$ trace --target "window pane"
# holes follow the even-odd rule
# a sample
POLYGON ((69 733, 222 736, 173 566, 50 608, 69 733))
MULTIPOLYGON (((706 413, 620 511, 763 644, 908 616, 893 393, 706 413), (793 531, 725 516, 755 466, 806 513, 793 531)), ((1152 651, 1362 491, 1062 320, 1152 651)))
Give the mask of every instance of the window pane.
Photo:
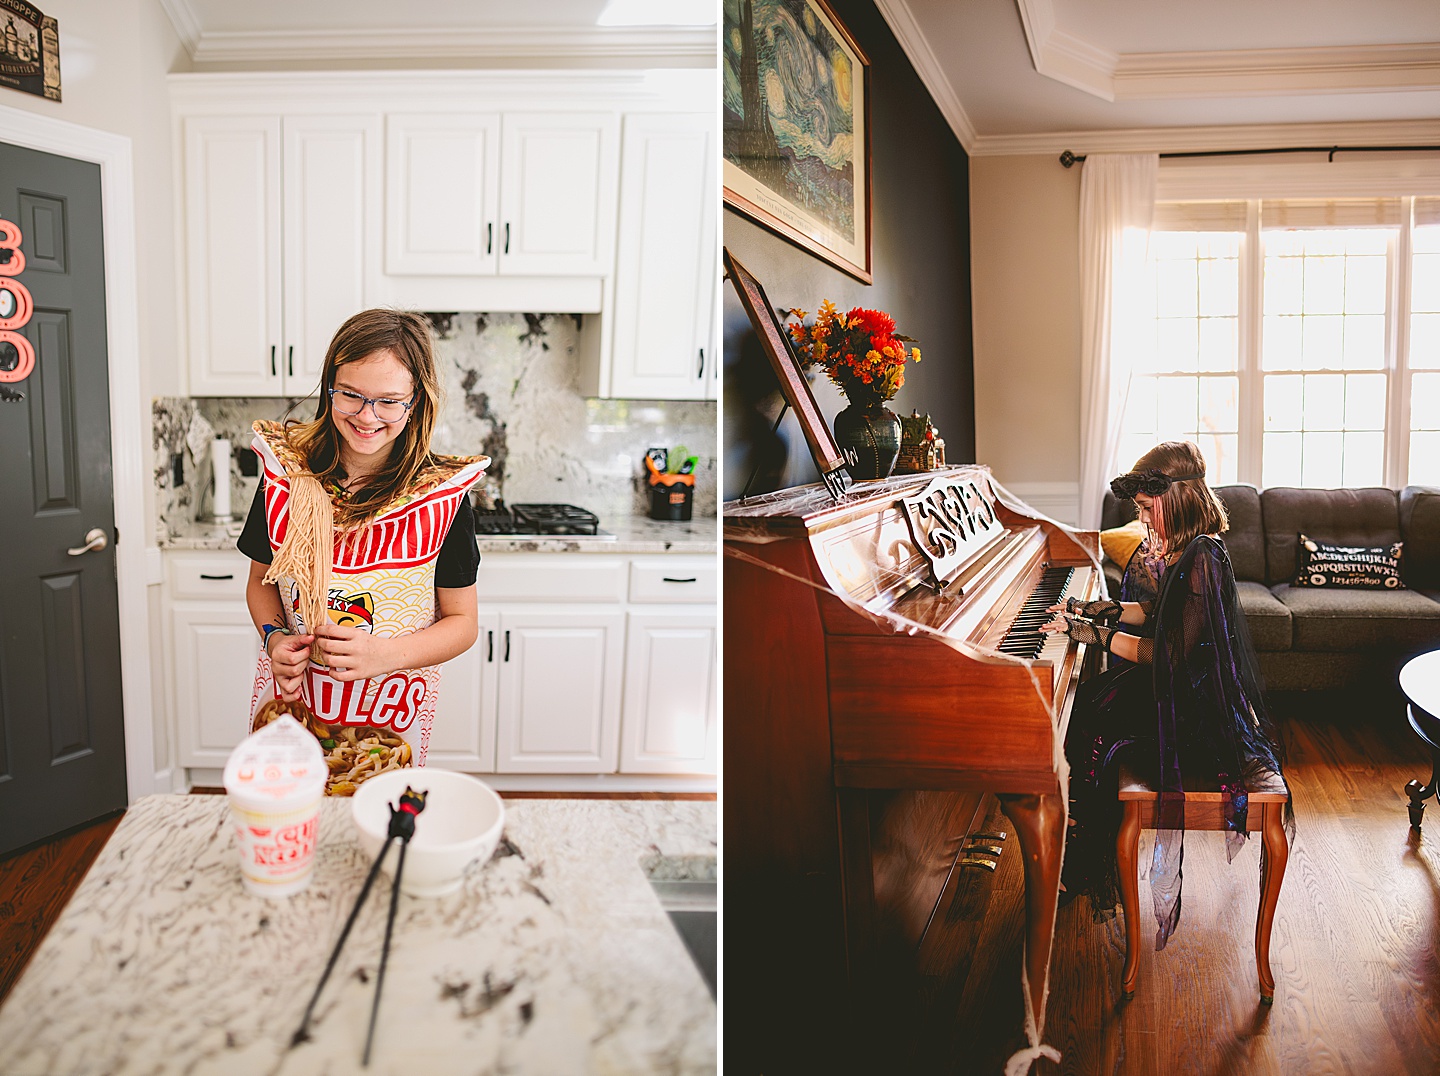
POLYGON ((1265 314, 1272 314, 1296 312, 1302 309, 1304 265, 1303 259, 1298 257, 1282 257, 1266 256, 1264 266, 1264 292, 1265 314))
POLYGON ((1165 260, 1157 263, 1157 317, 1194 317, 1197 313, 1197 264, 1194 260, 1176 261, 1165 260))
POLYGON ((1303 435, 1299 433, 1265 433, 1263 441, 1262 485, 1267 488, 1278 486, 1301 486, 1301 439, 1303 435))
POLYGON ((1298 230, 1267 230, 1262 233, 1262 241, 1266 257, 1286 255, 1299 255, 1304 253, 1306 233, 1298 230))
POLYGON ((1279 431, 1297 431, 1303 428, 1303 377, 1299 375, 1272 375, 1265 378, 1265 429, 1279 431))
POLYGON ((1424 253, 1440 253, 1440 225, 1429 225, 1415 228, 1412 239, 1412 247, 1415 252, 1424 253))
POLYGON ((1355 314, 1384 314, 1386 302, 1386 280, 1387 258, 1373 257, 1350 257, 1346 259, 1345 312, 1355 314))
POLYGON ((1376 255, 1383 256, 1387 254, 1390 238, 1396 233, 1390 228, 1350 228, 1337 233, 1344 236, 1344 250, 1350 255, 1376 255))
POLYGON ((1383 431, 1385 422, 1386 375, 1382 374, 1353 374, 1346 377, 1345 398, 1345 425, 1348 430, 1376 430, 1383 431))
POLYGON ((1440 369, 1440 314, 1435 313, 1425 314, 1412 315, 1410 342, 1410 357, 1409 364, 1412 369, 1440 369))
POLYGON ((1214 433, 1231 433, 1238 430, 1238 377, 1207 377, 1199 379, 1199 420, 1198 431, 1214 433))
POLYGON ((1336 432, 1303 433, 1302 484, 1308 487, 1334 488, 1343 485, 1343 434, 1336 432))
POLYGON ((1385 362, 1385 319, 1382 315, 1347 315, 1343 320, 1343 364, 1345 369, 1383 369, 1385 362))
POLYGON ((1232 371, 1238 369, 1238 323, 1236 318, 1201 318, 1199 322, 1199 369, 1203 371, 1232 371))
POLYGON ((1411 399, 1411 430, 1440 430, 1440 374, 1430 373, 1415 373, 1412 378, 1411 399))
POLYGON ((1305 316, 1302 322, 1302 359, 1301 368, 1311 370, 1342 368, 1343 318, 1339 316, 1305 316))
POLYGON ((1348 247, 1345 230, 1314 229, 1303 231, 1305 253, 1310 256, 1338 255, 1344 253, 1348 247))
POLYGON ((1411 311, 1432 312, 1440 311, 1440 253, 1416 253, 1413 261, 1412 292, 1411 311))
POLYGON ((1348 486, 1378 486, 1383 484, 1383 460, 1384 438, 1383 432, 1347 432, 1344 437, 1343 485, 1348 486))
POLYGON ((1200 449, 1207 465, 1207 477, 1210 485, 1232 484, 1238 481, 1238 437, 1234 434, 1199 434, 1195 442, 1200 449))
POLYGON ((1197 368, 1197 322, 1192 318, 1164 318, 1157 321, 1158 348, 1154 363, 1154 370, 1161 372, 1194 372, 1197 368))
POLYGON ((1262 368, 1266 370, 1295 370, 1301 368, 1302 318, 1298 316, 1267 316, 1263 319, 1262 368))
POLYGON ((1304 265, 1304 293, 1303 312, 1307 314, 1319 314, 1340 313, 1344 308, 1344 289, 1345 259, 1337 257, 1311 258, 1307 256, 1304 265))
POLYGON ((1206 259, 1199 262, 1199 315, 1204 316, 1232 316, 1238 314, 1238 261, 1234 259, 1206 259))
POLYGON ((1425 432, 1412 432, 1410 436, 1410 454, 1408 479, 1411 484, 1440 485, 1440 432, 1429 431, 1425 432))
POLYGON ((1160 379, 1158 385, 1158 422, 1157 433, 1163 439, 1183 439, 1196 430, 1198 406, 1196 377, 1171 377, 1160 379))
POLYGON ((1126 470, 1131 469, 1133 463, 1158 443, 1160 439, 1152 432, 1140 434, 1126 434, 1120 441, 1118 452, 1118 466, 1126 470))
POLYGON ((1185 232, 1156 231, 1151 234, 1149 245, 1149 256, 1158 261, 1164 260, 1193 258, 1196 253, 1197 239, 1205 233, 1185 232))
POLYGON ((1343 428, 1344 404, 1344 377, 1340 375, 1307 375, 1305 379, 1304 398, 1304 429, 1309 430, 1338 430, 1343 428))
POLYGON ((1152 435, 1155 429, 1156 397, 1155 381, 1152 376, 1132 377, 1123 428, 1125 432, 1152 435))

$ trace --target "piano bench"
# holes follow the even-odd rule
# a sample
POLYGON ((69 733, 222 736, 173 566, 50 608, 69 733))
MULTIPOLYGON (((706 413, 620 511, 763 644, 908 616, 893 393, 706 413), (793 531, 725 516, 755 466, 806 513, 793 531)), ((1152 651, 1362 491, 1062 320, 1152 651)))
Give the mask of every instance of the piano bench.
MULTIPOLYGON (((1270 939, 1274 915, 1288 857, 1288 847, 1283 821, 1287 795, 1282 778, 1269 772, 1249 792, 1247 830, 1261 832, 1261 892, 1255 932, 1255 952, 1262 1004, 1273 1004, 1274 980, 1269 964, 1270 939)), ((1155 829, 1158 792, 1122 764, 1119 776, 1119 797, 1124 811, 1117 839, 1116 851, 1126 935, 1126 952, 1121 991, 1126 1000, 1135 996, 1140 942, 1140 920, 1138 886, 1138 847, 1141 828, 1155 829)), ((1185 830, 1224 830, 1224 794, 1212 785, 1208 788, 1185 789, 1185 830)))

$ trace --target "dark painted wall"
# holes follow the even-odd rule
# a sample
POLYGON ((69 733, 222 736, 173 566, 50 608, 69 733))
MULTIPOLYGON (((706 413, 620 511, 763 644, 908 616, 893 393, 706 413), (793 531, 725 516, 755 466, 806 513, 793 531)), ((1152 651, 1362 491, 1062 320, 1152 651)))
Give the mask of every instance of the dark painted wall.
MULTIPOLYGON (((831 0, 831 7, 870 59, 873 285, 867 286, 727 207, 724 213, 724 244, 761 282, 775 306, 815 311, 823 299, 832 299, 842 311, 858 305, 890 312, 902 333, 918 340, 923 362, 907 367, 906 383, 889 406, 898 413, 927 412, 944 438, 949 462, 974 461, 974 419, 967 156, 871 0, 831 0)), ((770 431, 782 401, 777 384, 732 286, 724 285, 724 498, 737 498, 757 462, 762 466, 751 493, 816 481, 818 476, 797 423, 789 414, 774 438, 770 431)), ((821 410, 830 421, 846 405, 843 397, 821 373, 811 383, 821 410)))

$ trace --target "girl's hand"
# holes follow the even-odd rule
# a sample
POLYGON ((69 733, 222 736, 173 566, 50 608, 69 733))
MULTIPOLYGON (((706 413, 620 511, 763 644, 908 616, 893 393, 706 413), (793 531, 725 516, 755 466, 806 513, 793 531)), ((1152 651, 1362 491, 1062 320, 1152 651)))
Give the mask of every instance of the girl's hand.
POLYGON ((319 640, 317 644, 321 661, 328 665, 332 677, 339 681, 351 681, 379 677, 395 670, 398 666, 395 661, 396 644, 394 640, 376 637, 358 628, 338 625, 327 621, 319 626, 317 633, 319 640))
POLYGON ((304 673, 309 664, 311 644, 315 641, 315 636, 273 633, 268 648, 275 683, 283 701, 296 701, 300 696, 304 673))

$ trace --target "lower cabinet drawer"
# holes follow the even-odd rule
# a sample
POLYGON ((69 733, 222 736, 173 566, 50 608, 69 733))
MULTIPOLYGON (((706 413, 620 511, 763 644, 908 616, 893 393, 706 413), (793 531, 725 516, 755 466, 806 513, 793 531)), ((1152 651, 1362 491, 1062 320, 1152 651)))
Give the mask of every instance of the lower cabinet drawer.
POLYGON ((631 565, 629 587, 629 601, 639 603, 665 603, 710 604, 717 600, 718 575, 714 557, 661 556, 652 558, 636 558, 631 565))
POLYGON ((244 599, 251 563, 250 559, 239 553, 217 552, 191 554, 173 553, 168 556, 169 573, 172 597, 186 599, 244 599))
POLYGON ((569 557, 550 554, 522 555, 489 554, 483 557, 477 576, 477 596, 481 605, 512 601, 621 603, 625 600, 626 563, 624 559, 589 555, 569 557))

